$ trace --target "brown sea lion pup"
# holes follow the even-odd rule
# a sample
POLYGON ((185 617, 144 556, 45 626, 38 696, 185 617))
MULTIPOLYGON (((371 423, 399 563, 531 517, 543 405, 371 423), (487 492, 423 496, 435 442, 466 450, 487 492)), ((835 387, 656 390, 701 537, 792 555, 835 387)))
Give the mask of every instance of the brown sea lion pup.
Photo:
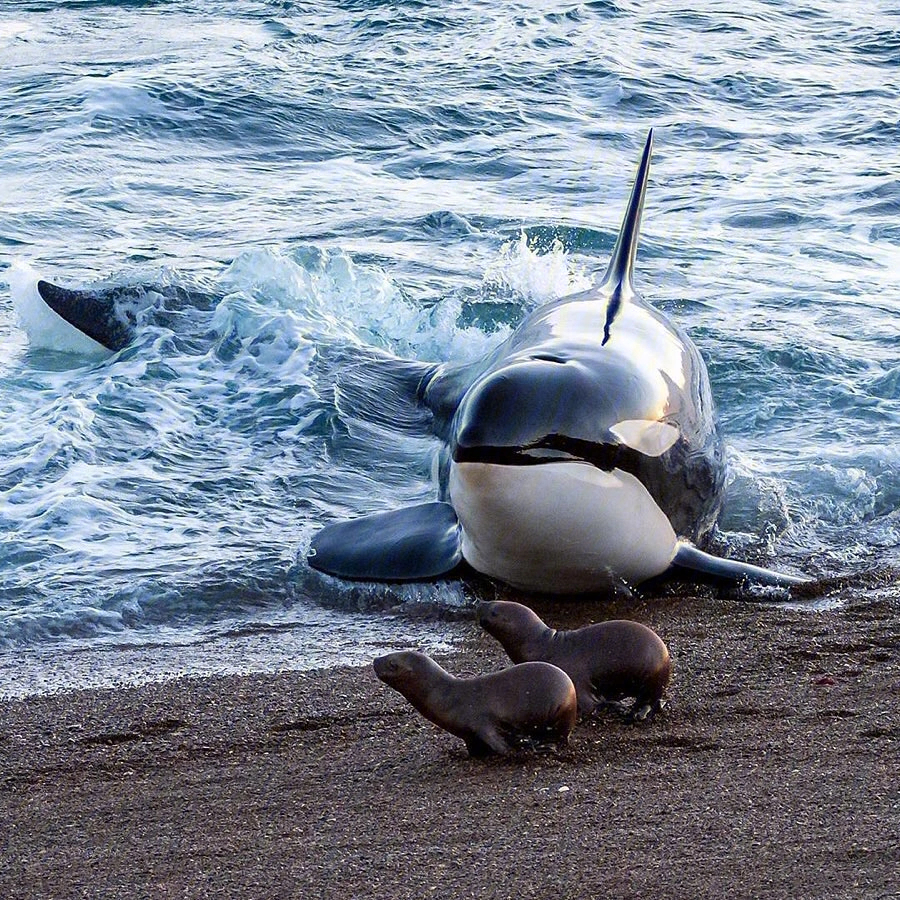
POLYGON ((414 651, 401 651, 374 659, 373 667, 379 679, 402 694, 421 714, 438 726, 463 739, 471 757, 484 757, 491 753, 504 754, 521 749, 539 750, 565 746, 577 720, 577 702, 575 688, 570 678, 556 666, 542 662, 527 662, 498 672, 470 678, 455 678, 427 655, 414 651))
POLYGON ((506 600, 480 603, 475 613, 479 624, 498 640, 514 663, 537 660, 549 662, 564 670, 575 684, 580 715, 590 715, 602 704, 617 704, 627 698, 635 698, 627 712, 628 718, 642 720, 655 714, 663 705, 662 697, 670 678, 671 660, 666 645, 653 630, 637 622, 626 620, 611 620, 568 631, 557 631, 547 626, 536 613, 524 605, 506 600))

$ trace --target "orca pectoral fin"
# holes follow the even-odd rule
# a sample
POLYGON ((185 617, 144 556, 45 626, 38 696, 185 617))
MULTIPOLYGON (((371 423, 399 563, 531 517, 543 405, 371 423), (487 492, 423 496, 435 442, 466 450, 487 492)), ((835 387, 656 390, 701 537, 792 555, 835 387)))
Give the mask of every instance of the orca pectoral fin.
POLYGON ((376 581, 413 581, 430 579, 448 573, 459 564, 462 558, 459 523, 452 505, 442 502, 431 502, 410 507, 371 515, 325 526, 312 540, 308 560, 312 568, 341 578, 376 581))
POLYGON ((736 583, 744 582, 753 584, 786 587, 796 586, 810 583, 810 578, 788 575, 738 561, 718 557, 700 550, 686 542, 679 541, 676 547, 676 552, 672 562, 672 570, 685 570, 705 576, 714 580, 736 583))

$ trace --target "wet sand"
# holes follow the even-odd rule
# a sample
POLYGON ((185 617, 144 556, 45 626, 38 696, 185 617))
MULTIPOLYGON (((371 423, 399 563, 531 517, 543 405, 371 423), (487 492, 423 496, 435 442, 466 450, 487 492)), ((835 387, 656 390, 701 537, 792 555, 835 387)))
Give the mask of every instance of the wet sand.
MULTIPOLYGON (((823 612, 743 602, 710 594, 605 603, 531 604, 560 628, 623 615, 653 626, 668 643, 676 664, 667 708, 654 722, 630 726, 609 712, 578 726, 565 753, 477 761, 467 758, 462 742, 425 721, 366 668, 198 679, 0 702, 0 898, 138 897, 345 898, 633 898, 900 898, 900 602, 892 586, 875 598, 844 589, 841 608, 823 612)), ((498 646, 473 624, 470 640, 440 661, 456 674, 484 672, 507 664, 498 646)))

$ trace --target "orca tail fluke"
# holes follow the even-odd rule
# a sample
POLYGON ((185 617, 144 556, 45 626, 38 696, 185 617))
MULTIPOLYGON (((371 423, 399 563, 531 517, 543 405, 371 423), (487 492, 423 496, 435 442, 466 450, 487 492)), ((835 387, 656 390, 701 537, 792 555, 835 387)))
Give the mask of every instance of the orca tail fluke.
POLYGON ((786 574, 734 560, 718 557, 700 550, 688 543, 680 541, 676 546, 676 552, 672 562, 672 570, 683 570, 721 582, 742 583, 789 588, 809 584, 811 580, 805 577, 786 574))
POLYGON ((37 283, 38 293, 46 305, 69 324, 98 343, 110 350, 117 351, 125 347, 134 338, 133 329, 119 316, 114 299, 110 296, 95 292, 66 289, 40 279, 37 283))

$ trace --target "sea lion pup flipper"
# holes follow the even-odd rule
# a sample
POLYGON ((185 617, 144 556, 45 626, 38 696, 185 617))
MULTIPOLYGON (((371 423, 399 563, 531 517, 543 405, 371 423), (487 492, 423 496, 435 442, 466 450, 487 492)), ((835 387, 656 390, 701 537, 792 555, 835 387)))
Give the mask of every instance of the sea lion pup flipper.
POLYGON ((431 502, 331 524, 319 531, 312 540, 308 556, 309 566, 339 578, 380 581, 418 581, 447 574, 459 564, 462 558, 459 523, 452 505, 444 502, 431 502))
POLYGON ((706 577, 715 582, 747 583, 788 588, 809 583, 811 578, 789 575, 735 560, 718 557, 700 550, 688 542, 680 541, 676 544, 676 551, 669 571, 677 574, 679 570, 706 577))
POLYGON ((478 734, 465 735, 464 740, 468 754, 473 758, 482 759, 494 754, 505 755, 511 752, 514 748, 494 729, 485 728, 478 734))
POLYGON ((638 699, 630 709, 625 710, 624 715, 627 722, 644 722, 651 721, 666 705, 666 700, 660 697, 650 702, 642 702, 638 699))

